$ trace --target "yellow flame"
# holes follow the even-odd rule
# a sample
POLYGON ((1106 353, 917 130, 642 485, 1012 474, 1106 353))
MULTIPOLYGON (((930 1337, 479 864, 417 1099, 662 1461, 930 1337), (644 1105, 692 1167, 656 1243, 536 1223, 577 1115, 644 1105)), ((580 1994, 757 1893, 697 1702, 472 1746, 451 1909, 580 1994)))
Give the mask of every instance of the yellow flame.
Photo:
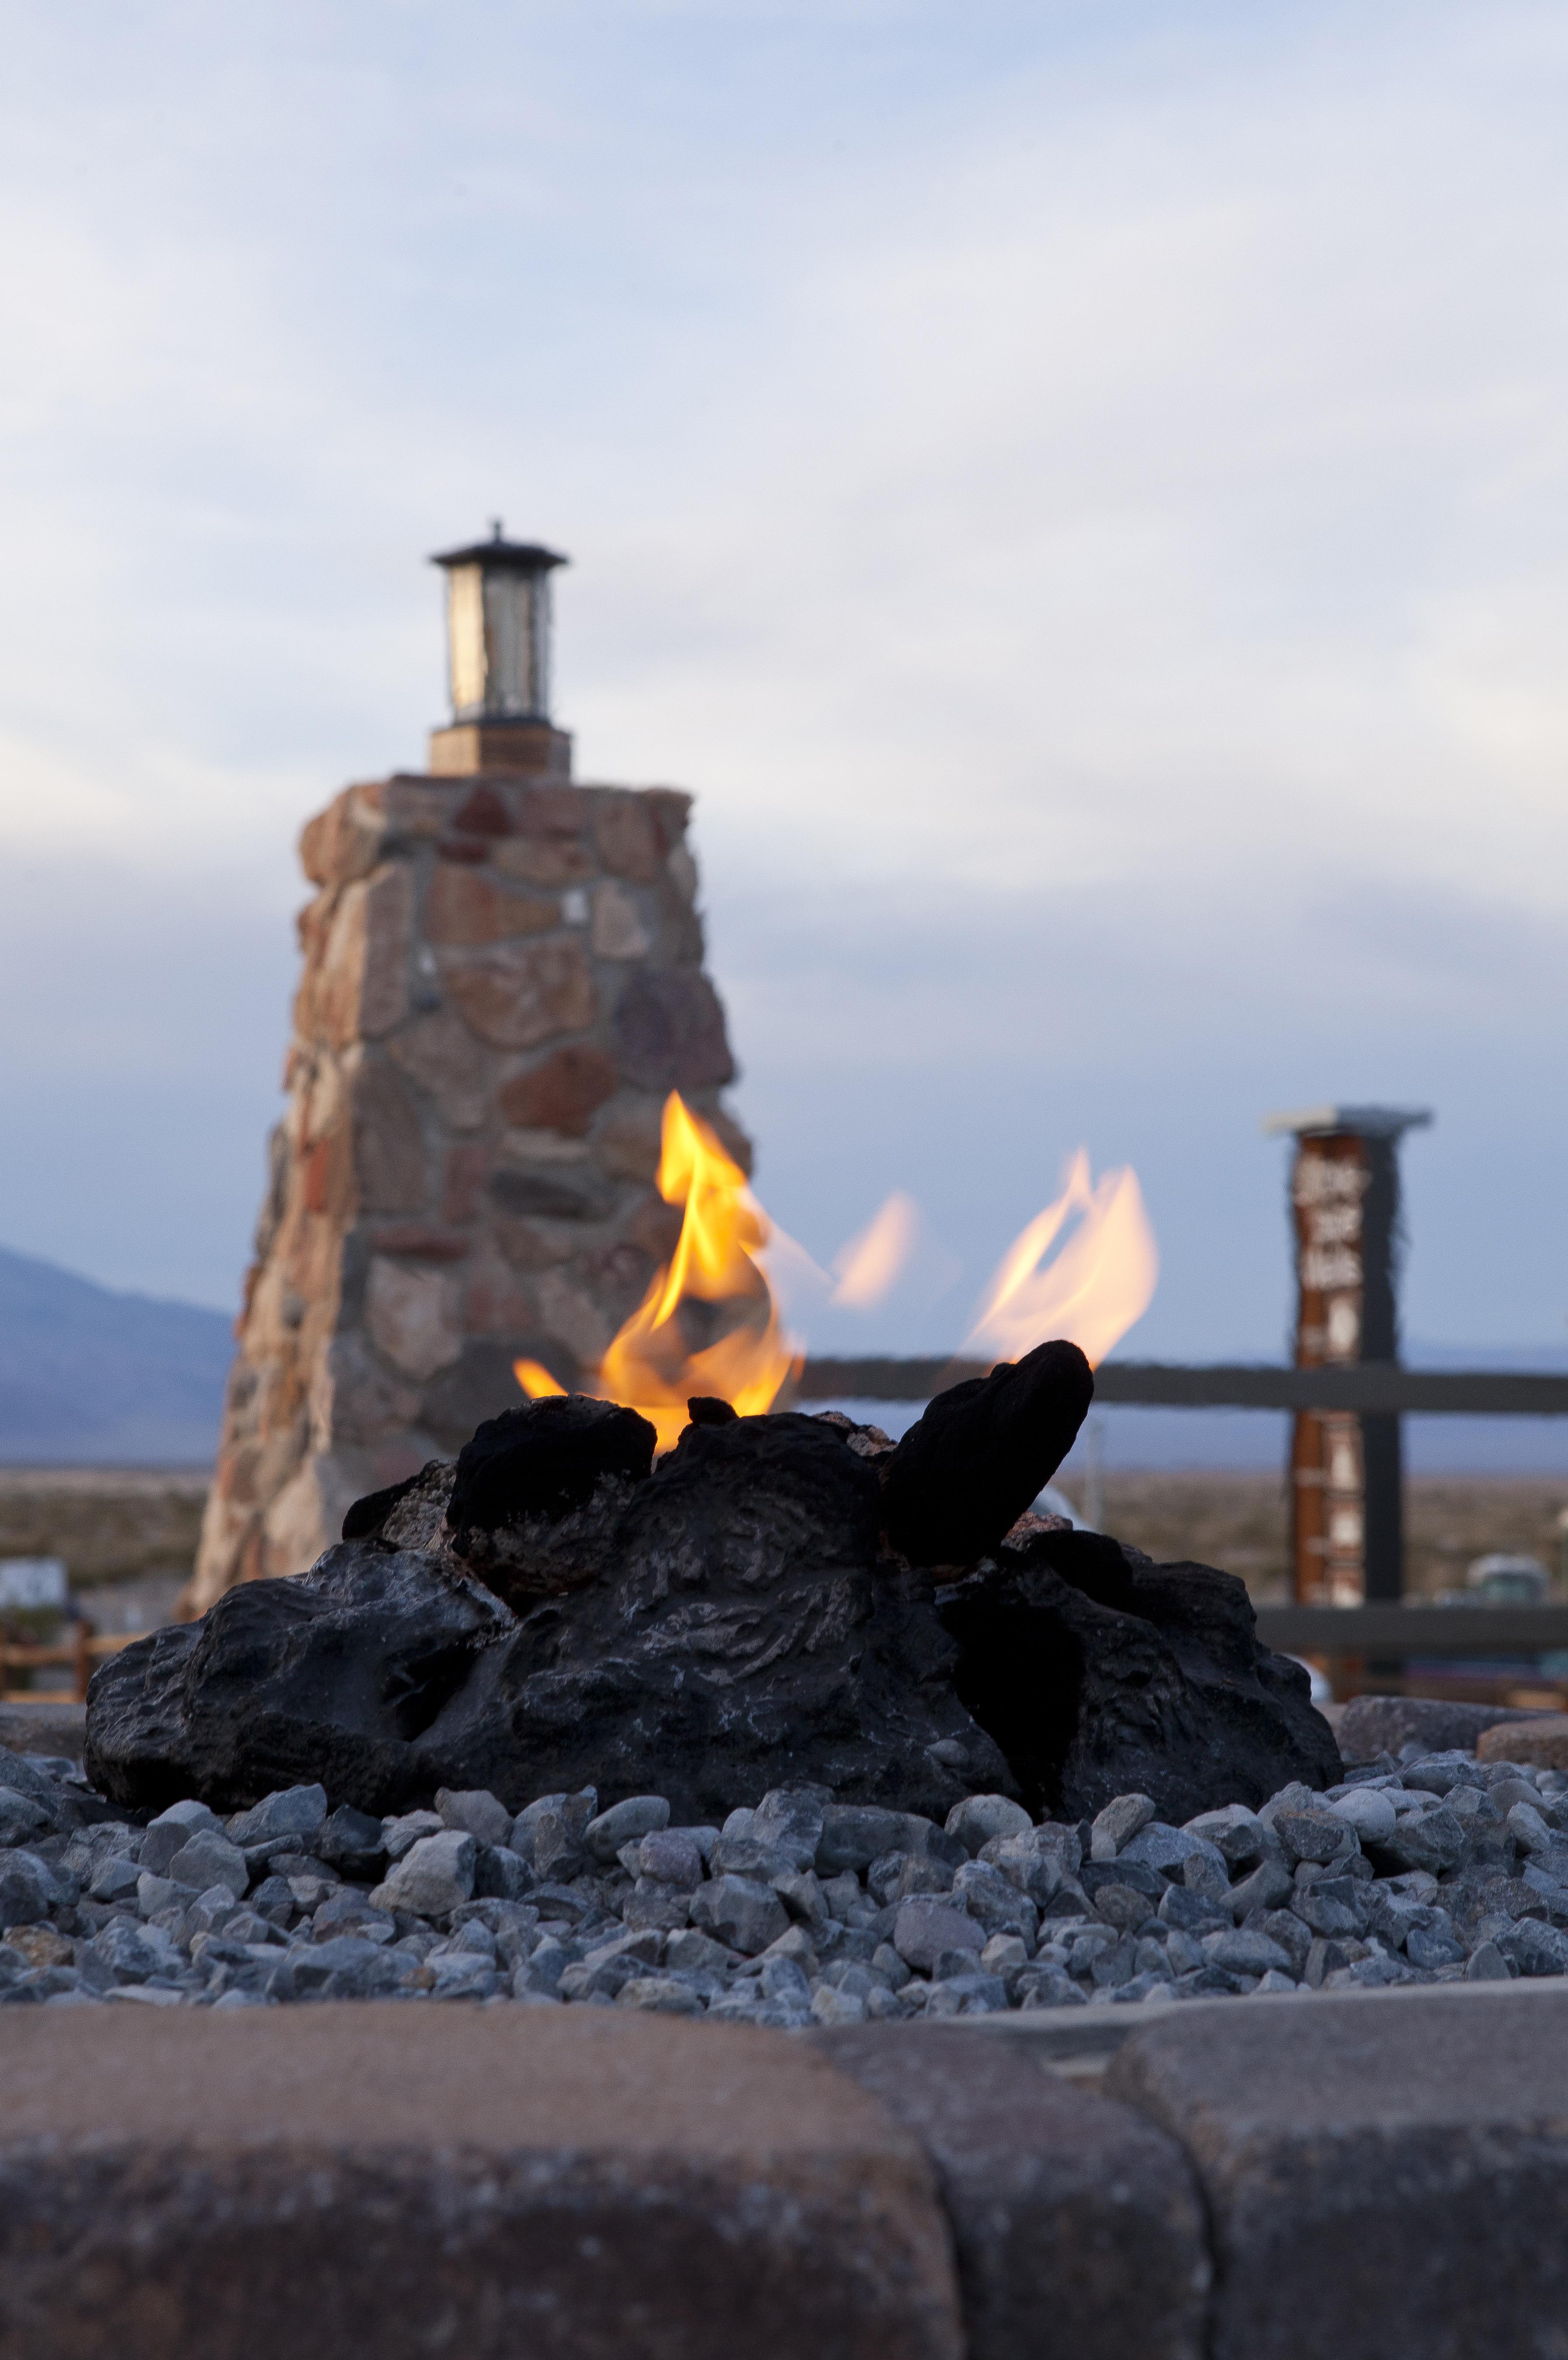
POLYGON ((1062 1337, 1076 1342, 1096 1366, 1146 1310, 1154 1294, 1159 1270, 1158 1250, 1135 1174, 1129 1166, 1106 1173, 1093 1185, 1087 1151, 1080 1149, 1072 1160, 1062 1194, 1023 1229, 998 1266, 964 1350, 1013 1360, 1049 1338, 1062 1337), (1047 1257, 1075 1213, 1078 1226, 1048 1262, 1047 1257))
MULTIPOLYGON (((684 1205, 682 1227, 674 1254, 651 1281, 642 1302, 612 1341, 589 1391, 637 1410, 655 1426, 660 1452, 671 1448, 688 1421, 687 1401, 694 1394, 723 1398, 742 1415, 767 1412, 799 1360, 794 1346, 785 1336, 758 1257, 768 1241, 769 1223, 738 1168, 712 1131, 672 1092, 665 1102, 658 1185, 666 1202, 684 1205), (724 1306, 724 1330, 712 1343, 693 1349, 683 1330, 681 1313, 696 1304, 724 1306)), ((532 1399, 564 1391, 537 1362, 520 1359, 514 1366, 518 1383, 532 1399)))

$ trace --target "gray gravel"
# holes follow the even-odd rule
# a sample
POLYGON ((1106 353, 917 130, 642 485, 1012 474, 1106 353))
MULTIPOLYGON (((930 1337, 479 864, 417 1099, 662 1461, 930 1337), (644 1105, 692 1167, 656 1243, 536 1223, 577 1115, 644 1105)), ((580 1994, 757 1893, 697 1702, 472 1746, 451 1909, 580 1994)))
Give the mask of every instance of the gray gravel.
POLYGON ((1237 1804, 1173 1829, 1138 1794, 1116 1797, 1091 1825, 1037 1824, 1005 1797, 971 1797, 942 1826, 879 1807, 834 1804, 817 1787, 775 1791, 715 1827, 673 1827, 665 1797, 631 1796, 601 1811, 595 1792, 540 1797, 517 1815, 488 1792, 439 1793, 433 1808, 378 1821, 308 1786, 276 1794, 224 1821, 195 1800, 180 1801, 144 1826, 92 1794, 69 1761, 0 1752, 0 2005, 266 2005, 339 1997, 617 2006, 786 2027, 1042 2008, 1168 2003, 1188 1997, 1568 1973, 1568 1775, 1410 1745, 1323 1794, 1290 1786, 1256 1811, 1237 1804))

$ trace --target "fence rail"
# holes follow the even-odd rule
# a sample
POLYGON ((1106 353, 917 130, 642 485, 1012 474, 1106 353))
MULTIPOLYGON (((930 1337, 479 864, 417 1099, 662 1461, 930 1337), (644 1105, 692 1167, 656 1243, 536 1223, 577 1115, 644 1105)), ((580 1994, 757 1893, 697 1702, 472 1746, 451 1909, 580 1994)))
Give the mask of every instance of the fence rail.
MULTIPOLYGON (((1272 1410, 1336 1410, 1367 1414, 1568 1416, 1568 1375, 1542 1372, 1418 1371, 1386 1362, 1307 1369, 1260 1364, 1186 1365, 1112 1361, 1095 1371, 1095 1400, 1098 1404, 1272 1410)), ((933 1356, 909 1358, 808 1358, 796 1382, 796 1397, 804 1402, 844 1398, 891 1402, 924 1401, 951 1384, 986 1373, 989 1362, 933 1356)))
POLYGON ((1284 1653, 1334 1657, 1371 1656, 1388 1659, 1475 1659, 1495 1657, 1520 1660, 1555 1650, 1568 1651, 1568 1605, 1514 1606, 1461 1605, 1447 1607, 1391 1602, 1349 1607, 1285 1604, 1257 1609, 1258 1634, 1263 1644, 1284 1653))
POLYGON ((69 1667, 73 1675, 71 1694, 75 1701, 84 1701, 93 1668, 97 1660, 120 1651, 146 1633, 96 1634, 86 1625, 78 1625, 75 1637, 62 1644, 48 1645, 0 1640, 0 1702, 33 1697, 50 1692, 11 1687, 6 1675, 14 1670, 29 1672, 36 1668, 69 1667))

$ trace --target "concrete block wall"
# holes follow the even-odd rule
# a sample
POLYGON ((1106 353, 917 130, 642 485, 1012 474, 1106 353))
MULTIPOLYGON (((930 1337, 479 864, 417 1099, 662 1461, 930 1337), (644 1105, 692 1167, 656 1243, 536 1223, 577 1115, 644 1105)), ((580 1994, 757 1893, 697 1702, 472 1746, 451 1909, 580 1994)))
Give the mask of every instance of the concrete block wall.
POLYGON ((1377 2360, 1407 2348, 1446 2360, 1510 2360, 1563 2350, 1568 2241, 1568 1990, 1548 1983, 1204 2003, 1162 2011, 1069 2011, 1076 2022, 862 2027, 797 2036, 604 2011, 368 2005, 191 2015, 145 2005, 0 2010, 0 2350, 11 2360, 169 2360, 462 2352, 467 2359, 809 2360, 1377 2360), (1094 2043, 1116 2050, 1097 2089, 1070 2076, 1096 2071, 1094 2043))

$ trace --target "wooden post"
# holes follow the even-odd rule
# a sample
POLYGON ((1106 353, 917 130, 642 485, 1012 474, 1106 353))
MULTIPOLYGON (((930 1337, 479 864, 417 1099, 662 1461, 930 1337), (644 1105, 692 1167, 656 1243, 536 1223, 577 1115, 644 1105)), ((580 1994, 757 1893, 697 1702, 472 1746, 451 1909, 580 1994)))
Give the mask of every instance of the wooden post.
MULTIPOLYGON (((1377 1108, 1326 1108, 1269 1119, 1264 1129, 1293 1133, 1297 1142, 1289 1187, 1298 1295, 1294 1359, 1299 1369, 1398 1362, 1396 1260, 1399 1236, 1398 1142, 1403 1129, 1431 1121, 1428 1113, 1377 1108)), ((1345 1606, 1399 1598, 1403 1587, 1402 1441, 1397 1413, 1300 1411, 1294 1419, 1290 1458, 1292 1590, 1299 1602, 1345 1606)))

